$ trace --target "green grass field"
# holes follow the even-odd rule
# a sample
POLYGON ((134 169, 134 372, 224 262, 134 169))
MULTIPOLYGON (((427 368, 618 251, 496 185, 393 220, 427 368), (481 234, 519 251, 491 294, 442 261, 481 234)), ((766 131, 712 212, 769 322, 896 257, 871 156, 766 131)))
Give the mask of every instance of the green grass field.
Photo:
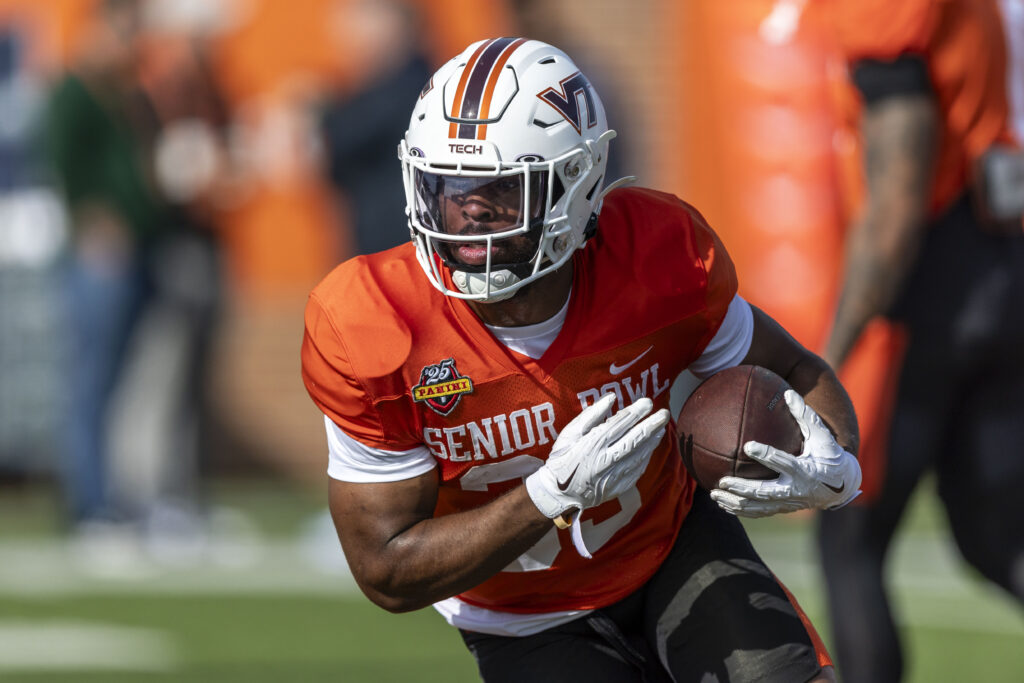
MULTIPOLYGON (((86 563, 61 541, 49 495, 33 489, 15 492, 0 489, 0 680, 33 683, 60 681, 92 682, 223 681, 467 682, 477 680, 473 663, 455 631, 430 609, 406 615, 387 615, 360 596, 338 560, 328 528, 311 526, 323 509, 320 496, 273 483, 236 484, 216 486, 214 500, 242 515, 195 558, 166 558, 162 565, 142 560, 100 565, 86 563)), ((916 500, 894 554, 892 576, 910 655, 912 683, 976 681, 1015 682, 1024 680, 1024 618, 1004 597, 967 575, 950 546, 932 496, 927 491, 916 500)), ((809 516, 789 516, 748 524, 759 551, 793 591, 828 640, 819 577, 808 533, 809 516)))

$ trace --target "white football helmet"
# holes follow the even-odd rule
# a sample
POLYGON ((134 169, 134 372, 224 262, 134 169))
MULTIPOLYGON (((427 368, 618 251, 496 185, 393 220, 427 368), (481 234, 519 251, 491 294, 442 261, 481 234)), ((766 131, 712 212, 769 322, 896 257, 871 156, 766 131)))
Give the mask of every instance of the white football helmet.
POLYGON ((493 303, 510 297, 519 289, 562 266, 593 232, 603 196, 626 178, 603 190, 609 142, 613 137, 599 96, 568 56, 556 47, 537 41, 519 38, 499 38, 476 42, 438 70, 420 93, 399 152, 403 168, 408 220, 419 261, 431 283, 448 296, 493 303), (454 290, 443 275, 447 268, 454 290))

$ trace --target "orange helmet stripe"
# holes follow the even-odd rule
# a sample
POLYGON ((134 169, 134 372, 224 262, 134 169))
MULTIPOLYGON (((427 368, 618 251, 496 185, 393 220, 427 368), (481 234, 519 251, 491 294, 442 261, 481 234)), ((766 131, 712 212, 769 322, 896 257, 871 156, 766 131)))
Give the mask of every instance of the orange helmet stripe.
MULTIPOLYGON (((486 85, 480 115, 480 119, 487 119, 489 115, 490 104, 495 90, 497 82, 504 66, 515 50, 521 45, 526 42, 526 39, 520 38, 508 45, 493 67, 486 85)), ((486 139, 486 125, 479 125, 477 131, 477 139, 481 140, 486 139)))
MULTIPOLYGON (((451 110, 452 118, 459 117, 462 107, 462 102, 469 79, 473 71, 480 56, 496 39, 491 39, 480 45, 471 57, 464 70, 461 77, 456 91, 451 110)), ((452 122, 449 127, 449 137, 453 138, 457 137, 459 124, 452 122)))

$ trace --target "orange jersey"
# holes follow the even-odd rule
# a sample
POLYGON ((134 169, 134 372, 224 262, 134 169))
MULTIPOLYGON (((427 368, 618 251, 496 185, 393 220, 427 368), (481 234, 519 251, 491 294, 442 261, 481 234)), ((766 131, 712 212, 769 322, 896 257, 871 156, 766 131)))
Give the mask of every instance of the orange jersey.
MULTIPOLYGON (((904 54, 920 55, 925 61, 940 113, 941 142, 930 204, 933 214, 939 213, 961 194, 970 180, 971 166, 994 142, 1009 142, 1005 38, 998 8, 994 0, 834 0, 833 11, 839 47, 849 64, 864 59, 891 60, 904 54)), ((859 103, 855 97, 848 100, 851 126, 859 119, 859 103)))
MULTIPOLYGON (((301 368, 306 386, 316 405, 347 434, 368 447, 401 452, 426 445, 439 466, 438 516, 480 507, 518 484, 544 462, 560 429, 604 392, 618 395, 620 408, 648 395, 657 408, 668 408, 671 381, 699 356, 719 328, 738 286, 734 268, 720 240, 692 207, 669 195, 642 188, 613 191, 605 201, 596 236, 574 255, 574 283, 564 325, 550 348, 536 360, 501 345, 463 301, 444 296, 429 285, 410 244, 341 264, 313 291, 307 309, 301 368)), ((695 484, 682 467, 677 441, 670 433, 660 444, 636 487, 619 498, 584 512, 579 523, 594 560, 581 559, 572 547, 569 532, 553 529, 515 563, 458 598, 470 604, 499 611, 528 613, 598 608, 615 602, 639 588, 664 560, 689 509, 695 484)))

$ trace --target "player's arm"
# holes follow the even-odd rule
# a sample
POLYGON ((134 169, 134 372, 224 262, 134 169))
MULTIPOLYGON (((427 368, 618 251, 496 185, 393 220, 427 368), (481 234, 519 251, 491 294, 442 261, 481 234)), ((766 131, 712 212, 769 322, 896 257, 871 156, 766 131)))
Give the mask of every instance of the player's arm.
POLYGON ((770 316, 756 307, 751 305, 754 320, 753 333, 750 348, 743 362, 768 368, 785 379, 790 385, 822 419, 834 435, 837 442, 846 450, 855 455, 859 448, 859 433, 856 415, 850 398, 830 365, 801 344, 770 316))
POLYGON ((743 516, 758 517, 808 508, 835 508, 846 504, 860 492, 861 472, 855 456, 859 443, 856 417, 851 401, 831 368, 824 360, 805 348, 767 314, 752 306, 753 324, 750 346, 742 363, 764 366, 786 379, 792 389, 785 392, 785 402, 802 433, 802 451, 798 454, 785 453, 765 444, 746 442, 743 447, 748 456, 779 472, 778 479, 754 480, 724 476, 710 496, 726 511, 743 516))
MULTIPOLYGON (((669 417, 668 410, 653 411, 652 400, 643 398, 612 415, 615 396, 610 394, 596 401, 563 427, 543 465, 525 479, 525 484, 474 510, 434 517, 439 488, 436 470, 407 479, 383 483, 354 483, 333 479, 329 483, 329 506, 347 561, 360 588, 375 604, 394 612, 417 609, 468 590, 500 571, 550 530, 553 519, 569 517, 613 499, 636 484, 665 432, 669 417)), ((572 525, 577 550, 589 558, 576 525, 572 525)))
POLYGON ((437 473, 432 471, 410 479, 384 483, 354 483, 331 479, 329 485, 329 506, 340 541, 354 578, 367 597, 382 608, 395 612, 414 610, 472 588, 499 571, 539 540, 551 527, 552 521, 539 512, 522 485, 476 510, 433 518, 438 492, 437 473))
POLYGON ((925 64, 918 58, 907 55, 890 62, 864 60, 853 66, 853 79, 863 97, 865 105, 861 128, 867 196, 863 213, 852 227, 847 239, 844 280, 832 329, 824 355, 833 367, 840 367, 870 319, 887 311, 916 259, 924 231, 938 139, 939 118, 925 64))
MULTIPOLYGON (((618 497, 640 478, 669 420, 668 410, 654 411, 650 399, 642 399, 612 415, 613 395, 597 401, 564 424, 544 462, 525 479, 525 484, 473 510, 434 518, 440 487, 433 456, 425 446, 416 446, 416 434, 399 430, 404 418, 378 412, 354 369, 336 323, 326 314, 316 291, 307 306, 302 355, 303 380, 313 400, 325 412, 329 451, 329 508, 346 557, 358 585, 372 601, 391 612, 414 610, 464 592, 496 574, 550 531, 555 520, 618 497), (383 450, 384 434, 390 430, 409 446, 400 450, 383 450)), ((574 539, 582 542, 578 524, 572 524, 574 539)))

